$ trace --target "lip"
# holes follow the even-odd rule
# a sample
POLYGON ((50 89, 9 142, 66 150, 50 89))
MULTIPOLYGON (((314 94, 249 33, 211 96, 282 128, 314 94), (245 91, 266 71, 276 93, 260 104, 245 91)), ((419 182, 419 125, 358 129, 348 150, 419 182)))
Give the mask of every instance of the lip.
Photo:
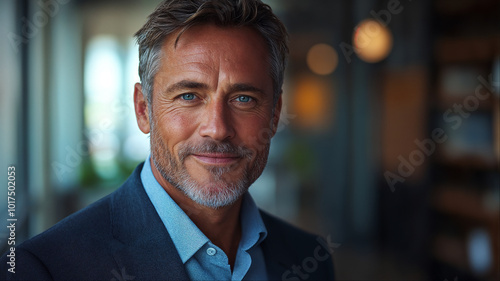
POLYGON ((192 154, 193 157, 203 164, 208 165, 220 165, 220 166, 232 164, 238 161, 241 158, 238 156, 233 154, 213 153, 207 153, 205 154, 192 154))

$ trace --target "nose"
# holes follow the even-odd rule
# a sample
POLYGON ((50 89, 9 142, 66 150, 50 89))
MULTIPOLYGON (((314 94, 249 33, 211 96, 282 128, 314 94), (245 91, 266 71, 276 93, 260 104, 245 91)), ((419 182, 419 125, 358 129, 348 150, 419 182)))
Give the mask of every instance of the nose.
POLYGON ((203 137, 209 137, 216 141, 222 141, 234 137, 235 131, 232 125, 231 114, 229 106, 224 100, 217 100, 215 99, 208 102, 205 106, 203 114, 201 117, 202 119, 199 129, 199 134, 203 137))

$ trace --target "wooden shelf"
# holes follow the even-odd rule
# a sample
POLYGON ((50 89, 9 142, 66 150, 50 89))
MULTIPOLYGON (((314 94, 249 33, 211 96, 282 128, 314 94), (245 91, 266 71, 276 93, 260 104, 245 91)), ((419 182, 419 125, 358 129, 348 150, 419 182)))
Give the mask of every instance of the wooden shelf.
POLYGON ((490 62, 499 54, 500 46, 500 33, 496 36, 489 37, 467 38, 468 37, 460 38, 451 37, 449 38, 443 38, 438 40, 435 49, 435 56, 438 60, 439 63, 466 63, 471 62, 473 63, 490 62))
POLYGON ((442 214, 451 218, 458 230, 456 233, 437 232, 433 238, 431 252, 434 258, 444 263, 468 272, 472 272, 469 262, 468 255, 467 246, 469 242, 467 238, 471 230, 479 228, 483 229, 487 232, 491 240, 492 257, 492 265, 488 272, 484 277, 491 278, 500 278, 500 255, 499 251, 500 243, 500 210, 497 208, 489 209, 485 206, 482 193, 466 190, 461 187, 445 186, 441 186, 436 189, 432 199, 432 205, 435 210, 442 214))
MULTIPOLYGON (((489 98, 480 101, 479 106, 472 111, 469 119, 464 118, 459 131, 447 127, 450 139, 436 147, 436 153, 431 157, 435 168, 433 180, 437 183, 432 187, 431 202, 435 225, 431 247, 431 255, 436 260, 437 271, 445 269, 449 266, 465 275, 458 278, 467 279, 467 273, 472 278, 479 280, 500 280, 500 203, 496 200, 492 199, 498 191, 496 186, 500 165, 500 99, 498 93, 490 93, 489 98), (469 259, 469 234, 478 229, 486 231, 491 239, 493 264, 489 272, 479 276, 472 268, 469 259)), ((498 11, 500 4, 499 0, 436 0, 433 4, 436 17, 434 51, 435 78, 430 98, 432 107, 431 113, 433 117, 431 128, 444 125, 442 117, 447 111, 454 108, 455 104, 461 105, 475 97, 477 86, 483 84, 478 77, 491 81, 490 75, 500 54, 500 31, 498 27, 498 11)), ((482 94, 486 93, 484 88, 482 94)))
MULTIPOLYGON (((469 155, 465 154, 457 157, 453 157, 449 156, 447 152, 439 152, 437 157, 436 162, 442 166, 455 167, 461 169, 467 169, 498 171, 498 164, 493 154, 491 156, 491 158, 487 159, 481 156, 471 154, 469 155)), ((491 152, 493 153, 493 148, 491 152)))
POLYGON ((432 244, 432 253, 434 257, 438 260, 442 262, 458 268, 464 268, 469 270, 469 266, 467 258, 466 243, 464 240, 459 237, 456 237, 444 234, 439 234, 434 237, 432 244))
POLYGON ((500 221, 500 217, 499 210, 488 210, 483 203, 483 198, 481 194, 461 188, 457 188, 452 186, 451 186, 437 188, 437 189, 433 196, 432 204, 435 209, 440 212, 460 219, 464 219, 470 222, 482 224, 486 226, 498 225, 500 221))
MULTIPOLYGON (((455 104, 463 105, 465 99, 469 96, 474 96, 474 93, 470 93, 469 95, 455 97, 449 94, 440 93, 441 98, 436 105, 438 109, 444 112, 453 108, 455 104)), ((483 112, 491 112, 494 108, 496 106, 495 102, 499 102, 497 97, 491 96, 486 100, 480 101, 479 105, 475 111, 471 113, 478 111, 483 112)))
POLYGON ((479 1, 475 0, 438 0, 434 2, 436 9, 441 15, 449 17, 452 16, 458 16, 462 17, 467 16, 472 13, 480 14, 487 13, 493 13, 498 10, 498 2, 495 0, 483 0, 479 1))

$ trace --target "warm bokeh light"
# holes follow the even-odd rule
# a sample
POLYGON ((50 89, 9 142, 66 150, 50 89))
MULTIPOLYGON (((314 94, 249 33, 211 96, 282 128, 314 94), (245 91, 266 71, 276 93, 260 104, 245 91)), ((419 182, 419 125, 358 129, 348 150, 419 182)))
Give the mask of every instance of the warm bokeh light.
POLYGON ((332 73, 336 69, 338 62, 338 55, 334 48, 327 44, 316 44, 308 50, 307 58, 307 62, 308 66, 311 70, 313 72, 320 75, 327 75, 332 73))
POLYGON ((303 128, 316 129, 320 129, 330 124, 333 118, 329 115, 331 112, 331 103, 333 96, 333 90, 329 81, 313 75, 305 75, 297 78, 292 103, 292 112, 298 116, 294 121, 295 124, 303 128))
POLYGON ((391 32, 386 27, 375 20, 368 19, 363 21, 356 27, 353 38, 355 50, 359 58, 367 62, 372 63, 378 62, 387 57, 391 50, 393 41, 391 32))

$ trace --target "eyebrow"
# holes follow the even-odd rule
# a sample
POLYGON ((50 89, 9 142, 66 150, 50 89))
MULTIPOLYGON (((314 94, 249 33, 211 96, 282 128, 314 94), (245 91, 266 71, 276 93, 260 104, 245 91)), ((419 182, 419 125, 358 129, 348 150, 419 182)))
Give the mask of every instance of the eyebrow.
MULTIPOLYGON (((176 92, 182 90, 189 90, 198 89, 205 90, 210 87, 206 84, 189 80, 183 80, 178 82, 177 82, 167 88, 163 93, 169 93, 176 92)), ((265 95, 264 91, 256 87, 249 84, 243 83, 230 84, 228 91, 229 93, 240 92, 251 92, 256 93, 261 95, 265 95)))
POLYGON ((241 83, 238 83, 230 85, 229 90, 230 93, 237 92, 251 92, 256 93, 261 95, 265 95, 265 92, 262 90, 256 87, 249 84, 241 83))
POLYGON ((201 83, 188 80, 182 80, 168 87, 164 92, 166 93, 170 93, 182 90, 189 89, 208 89, 208 85, 201 83))

